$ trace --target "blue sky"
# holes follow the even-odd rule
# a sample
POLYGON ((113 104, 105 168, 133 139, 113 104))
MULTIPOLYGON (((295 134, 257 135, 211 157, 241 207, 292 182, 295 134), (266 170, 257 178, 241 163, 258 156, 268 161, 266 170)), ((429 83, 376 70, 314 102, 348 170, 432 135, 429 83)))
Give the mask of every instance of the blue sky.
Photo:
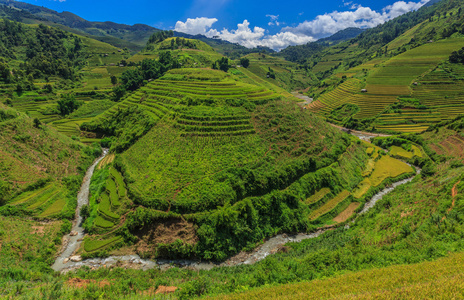
POLYGON ((406 1, 384 0, 369 1, 365 0, 341 1, 329 0, 315 1, 279 0, 258 1, 242 0, 192 0, 163 1, 135 0, 128 1, 116 0, 25 0, 24 2, 47 7, 57 11, 69 11, 91 21, 110 21, 127 24, 143 23, 162 29, 174 29, 188 33, 195 34, 200 33, 209 36, 215 36, 250 47, 264 45, 278 50, 289 45, 302 44, 327 36, 347 27, 359 27, 366 28, 375 26, 408 11, 416 10, 429 0, 416 0, 406 1))

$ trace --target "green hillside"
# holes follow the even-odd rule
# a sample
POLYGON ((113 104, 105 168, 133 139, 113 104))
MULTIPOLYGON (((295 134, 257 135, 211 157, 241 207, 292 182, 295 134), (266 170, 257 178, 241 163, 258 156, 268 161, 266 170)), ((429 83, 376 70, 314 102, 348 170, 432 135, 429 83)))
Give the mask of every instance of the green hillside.
POLYGON ((136 235, 136 244, 129 248, 145 256, 195 256, 220 260, 245 248, 251 247, 259 240, 280 231, 299 231, 334 223, 332 219, 348 207, 351 202, 363 202, 366 196, 393 178, 397 179, 412 173, 412 168, 385 155, 381 160, 377 149, 368 156, 365 145, 352 141, 314 116, 307 114, 292 101, 282 100, 280 95, 259 86, 242 83, 237 77, 221 71, 202 69, 175 69, 138 90, 91 122, 82 124, 83 129, 113 136, 110 148, 120 153, 114 163, 126 181, 129 197, 139 208, 128 215, 127 228, 136 235), (142 239, 138 234, 141 230, 153 230, 167 218, 196 226, 195 240, 179 238, 184 244, 183 250, 175 250, 178 246, 172 238, 166 247, 178 254, 161 251, 155 241, 142 239), (306 201, 322 188, 329 189, 327 195, 316 201, 306 201), (362 192, 350 193, 362 181, 362 192), (243 231, 230 234, 237 226, 243 227, 243 231), (147 251, 141 244, 149 243, 151 250, 147 251), (134 132, 147 132, 133 138, 134 132), (253 217, 243 219, 251 210, 253 217))
POLYGON ((223 56, 218 53, 210 46, 203 42, 198 40, 189 39, 181 37, 170 37, 152 44, 148 43, 145 49, 131 57, 129 61, 137 63, 145 59, 149 59, 158 58, 160 51, 169 51, 172 56, 176 57, 183 67, 211 67, 212 63, 223 56))
POLYGON ((244 56, 249 59, 250 63, 249 67, 246 69, 264 80, 269 82, 274 85, 278 86, 288 91, 303 90, 314 83, 315 79, 309 71, 308 73, 305 69, 301 68, 296 64, 277 57, 262 53, 255 53, 244 56))
MULTIPOLYGON (((69 12, 62 13, 21 2, 0 0, 0 145, 0 299, 183 299, 204 298, 239 299, 350 298, 371 299, 462 298, 462 273, 459 268, 464 252, 464 130, 464 13, 462 0, 438 0, 369 30, 349 28, 326 39, 274 53, 263 48, 247 49, 227 42, 155 29, 146 25, 124 25, 108 22, 90 22, 69 12), (76 214, 78 190, 83 191, 79 199, 88 198, 76 214), (104 150, 105 155, 91 171, 89 167, 104 150)), ((266 16, 276 23, 278 16, 266 16)))
MULTIPOLYGON (((464 47, 464 40, 455 28, 462 18, 459 1, 447 1, 433 6, 424 8, 415 13, 415 17, 418 21, 429 15, 426 20, 415 25, 377 51, 370 59, 351 69, 347 51, 351 48, 351 54, 362 62, 364 55, 358 50, 372 31, 367 31, 351 41, 352 45, 345 50, 341 49, 338 65, 330 64, 329 53, 327 49, 327 67, 337 74, 324 80, 322 85, 314 87, 308 92, 317 98, 307 108, 333 122, 355 128, 392 132, 422 132, 430 126, 443 120, 452 118, 464 112, 461 110, 462 102, 460 90, 461 82, 461 65, 447 63, 451 53, 464 47), (346 110, 344 114, 338 114, 342 110, 346 110), (440 28, 439 33, 435 28, 440 28), (343 65, 348 62, 348 67, 343 65)), ((317 63, 312 69, 313 72, 325 72, 329 69, 321 69, 321 63, 317 63)), ((336 50, 342 46, 338 45, 330 49, 336 50)), ((378 28, 387 27, 388 23, 378 28)))

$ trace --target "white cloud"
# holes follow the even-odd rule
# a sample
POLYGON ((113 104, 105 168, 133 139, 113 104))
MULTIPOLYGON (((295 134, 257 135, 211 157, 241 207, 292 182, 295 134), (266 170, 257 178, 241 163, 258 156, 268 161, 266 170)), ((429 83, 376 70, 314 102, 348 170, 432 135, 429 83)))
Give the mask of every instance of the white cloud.
POLYGON ((279 26, 281 23, 277 20, 279 19, 279 15, 272 15, 269 14, 265 16, 268 17, 272 20, 268 23, 268 26, 274 26, 272 25, 279 26))
POLYGON ((385 14, 386 12, 390 19, 393 18, 397 17, 405 13, 419 9, 421 7, 428 2, 430 1, 428 0, 423 0, 417 3, 413 2, 407 2, 401 1, 395 2, 395 3, 384 8, 383 11, 385 14))
MULTIPOLYGON (((301 23, 295 27, 288 27, 281 29, 284 31, 289 31, 297 34, 308 35, 317 38, 322 38, 349 27, 368 28, 374 27, 410 11, 416 10, 428 2, 430 0, 422 0, 419 2, 409 2, 399 1, 386 7, 380 12, 375 11, 370 8, 355 4, 351 6, 354 11, 348 11, 340 12, 336 11, 322 15, 317 16, 314 20, 308 21, 301 23)), ((345 2, 344 4, 352 4, 349 2, 345 2)))
POLYGON ((263 46, 278 50, 280 50, 290 45, 304 44, 315 40, 314 38, 307 36, 300 35, 290 32, 281 32, 274 35, 265 35, 265 29, 260 27, 254 27, 252 30, 249 26, 250 24, 246 19, 242 23, 237 25, 237 30, 232 30, 224 29, 219 31, 212 29, 206 33, 208 37, 216 36, 222 39, 233 43, 237 43, 246 47, 251 48, 259 46, 263 46))
POLYGON ((207 30, 211 28, 214 23, 218 21, 219 20, 215 18, 211 18, 201 17, 200 18, 196 18, 194 19, 188 18, 186 22, 178 21, 177 22, 175 26, 175 31, 181 32, 194 35, 199 34, 206 34, 207 30))
MULTIPOLYGON (((284 27, 281 32, 273 35, 266 35, 266 29, 256 26, 250 29, 250 23, 246 20, 237 25, 237 29, 233 30, 225 29, 219 30, 212 28, 213 24, 219 21, 215 18, 204 18, 189 19, 185 22, 177 21, 175 28, 176 31, 192 34, 201 34, 211 37, 216 37, 251 48, 259 46, 265 46, 276 50, 280 50, 288 46, 293 45, 305 44, 330 35, 349 27, 368 28, 374 27, 410 11, 417 10, 430 0, 421 0, 418 2, 411 2, 399 1, 387 6, 380 11, 375 11, 368 7, 364 7, 350 1, 343 1, 344 6, 351 6, 351 11, 334 12, 317 16, 315 19, 298 24, 296 27, 284 27)), ((269 26, 278 26, 285 23, 279 22, 279 15, 273 15, 269 14, 265 16, 270 18, 269 26)))

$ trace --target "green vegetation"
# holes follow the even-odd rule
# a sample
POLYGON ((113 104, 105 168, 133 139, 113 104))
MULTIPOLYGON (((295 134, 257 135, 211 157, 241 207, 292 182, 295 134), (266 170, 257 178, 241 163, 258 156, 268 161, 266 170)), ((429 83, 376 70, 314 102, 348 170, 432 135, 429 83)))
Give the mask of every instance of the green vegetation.
POLYGON ((461 297, 450 286, 459 286, 460 276, 452 261, 460 262, 464 248, 464 175, 464 126, 462 90, 464 82, 462 23, 462 1, 446 0, 410 13, 367 31, 351 29, 319 42, 289 48, 276 55, 204 38, 177 37, 172 31, 156 31, 149 27, 88 22, 68 13, 59 14, 38 8, 33 14, 1 6, 0 15, 40 24, 52 16, 61 24, 71 18, 84 24, 81 29, 60 28, 1 21, 0 57, 0 298, 152 299, 158 286, 178 286, 173 298, 184 299, 207 296, 244 298, 373 297, 429 297, 439 284, 445 298, 461 297), (100 144, 111 152, 96 168, 91 180, 89 203, 82 208, 86 236, 76 254, 86 258, 137 254, 144 258, 193 259, 223 261, 237 254, 226 266, 203 270, 173 268, 147 270, 126 269, 135 265, 132 261, 94 270, 86 267, 59 276, 49 269, 59 248, 61 237, 69 233, 76 208, 76 195, 88 166, 101 153, 100 144), (268 257, 252 265, 232 265, 275 234, 326 231, 317 237, 275 248, 268 257), (326 121, 354 129, 401 134, 376 136, 368 144, 329 125, 326 121), (414 179, 385 195, 367 212, 359 213, 372 196, 395 182, 415 175, 414 179), (136 41, 143 50, 133 55, 122 47, 136 41), (89 30, 117 47, 80 34, 89 30), (108 37, 131 37, 132 41, 117 41, 108 37), (301 94, 317 99, 312 103, 301 94), (50 64, 44 63, 49 52, 50 64))
POLYGON ((462 39, 458 33, 462 17, 459 1, 443 1, 432 6, 427 6, 370 30, 365 31, 352 40, 317 50, 307 63, 307 69, 315 74, 320 80, 317 84, 312 86, 308 92, 309 96, 318 99, 308 106, 310 110, 326 118, 331 122, 355 129, 386 132, 422 132, 432 125, 454 117, 461 113, 462 104, 457 92, 461 85, 461 64, 447 63, 450 54, 453 62, 457 59, 459 50, 463 47, 462 39))

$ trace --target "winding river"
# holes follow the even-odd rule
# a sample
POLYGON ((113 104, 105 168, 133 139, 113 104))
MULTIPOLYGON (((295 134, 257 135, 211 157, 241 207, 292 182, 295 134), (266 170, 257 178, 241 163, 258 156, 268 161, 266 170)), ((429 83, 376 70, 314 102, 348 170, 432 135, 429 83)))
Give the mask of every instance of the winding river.
POLYGON ((103 149, 102 155, 94 161, 94 162, 87 171, 84 178, 79 192, 77 198, 77 206, 76 210, 75 219, 73 223, 72 230, 73 235, 65 236, 64 241, 64 245, 59 255, 56 259, 52 267, 55 271, 60 271, 68 267, 64 262, 65 261, 70 259, 75 251, 78 249, 81 243, 84 236, 84 229, 82 226, 82 216, 80 216, 80 211, 83 205, 88 204, 89 198, 89 191, 91 178, 93 174, 94 170, 97 165, 108 153, 108 149, 103 149))
MULTIPOLYGON (((90 181, 96 166, 108 153, 108 150, 104 150, 102 156, 96 160, 88 170, 85 177, 78 196, 78 206, 76 210, 76 217, 72 231, 78 234, 74 236, 66 235, 64 249, 57 258, 52 267, 55 271, 66 272, 83 266, 87 266, 91 268, 107 267, 113 265, 124 266, 128 268, 133 268, 146 270, 154 268, 165 269, 171 268, 173 265, 198 270, 208 270, 220 266, 231 266, 243 264, 253 264, 276 252, 289 242, 299 242, 307 239, 316 238, 329 229, 320 229, 319 231, 307 234, 306 233, 292 234, 280 234, 268 239, 262 244, 250 252, 243 252, 236 255, 221 263, 196 261, 190 260, 169 260, 159 259, 155 261, 146 259, 142 259, 137 255, 115 256, 111 256, 107 258, 97 258, 80 261, 80 257, 73 255, 80 245, 84 235, 84 230, 82 227, 82 218, 80 215, 80 209, 83 205, 88 203, 90 181)), ((375 194, 370 201, 366 203, 359 215, 364 214, 386 195, 399 186, 409 182, 415 177, 411 177, 397 182, 375 194)), ((417 174, 421 173, 418 169, 417 174)), ((349 228, 348 224, 345 228, 349 228)))

